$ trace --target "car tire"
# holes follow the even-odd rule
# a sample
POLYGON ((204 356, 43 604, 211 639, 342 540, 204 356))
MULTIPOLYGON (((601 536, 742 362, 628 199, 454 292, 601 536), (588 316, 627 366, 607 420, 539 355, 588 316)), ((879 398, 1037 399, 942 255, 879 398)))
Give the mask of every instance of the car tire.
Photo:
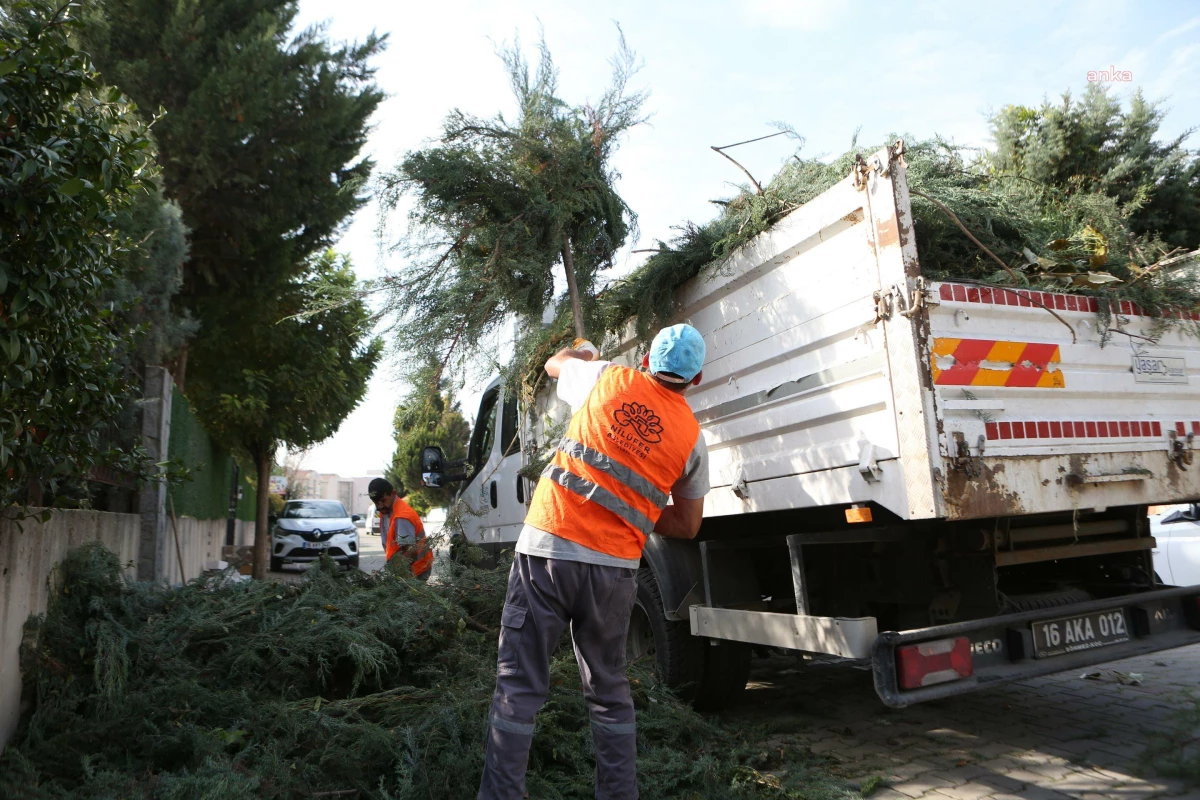
POLYGON ((283 570, 283 559, 278 557, 270 557, 270 571, 279 572, 283 570))
POLYGON ((360 558, 359 555, 355 555, 348 558, 345 562, 346 566, 351 569, 355 570, 359 569, 360 558))

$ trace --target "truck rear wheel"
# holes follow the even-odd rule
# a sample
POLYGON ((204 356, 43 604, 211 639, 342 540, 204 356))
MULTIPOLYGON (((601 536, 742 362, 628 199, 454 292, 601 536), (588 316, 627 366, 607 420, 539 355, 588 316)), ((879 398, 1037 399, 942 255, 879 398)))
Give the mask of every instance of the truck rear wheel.
POLYGON ((650 655, 654 656, 656 677, 699 710, 719 710, 736 701, 745 689, 750 667, 751 647, 743 643, 726 641, 714 642, 691 635, 689 622, 668 620, 657 581, 649 568, 643 567, 637 573, 638 588, 627 639, 627 655, 630 660, 650 655))
POLYGON ((748 681, 753 647, 746 643, 725 640, 704 642, 703 650, 705 654, 703 678, 693 703, 694 707, 703 711, 717 711, 735 704, 743 695, 748 681))
POLYGON ((654 656, 656 677, 686 700, 692 700, 700 687, 704 664, 703 641, 691 635, 688 621, 668 621, 657 581, 649 567, 642 567, 637 574, 638 586, 627 639, 627 656, 630 661, 650 655, 654 656))

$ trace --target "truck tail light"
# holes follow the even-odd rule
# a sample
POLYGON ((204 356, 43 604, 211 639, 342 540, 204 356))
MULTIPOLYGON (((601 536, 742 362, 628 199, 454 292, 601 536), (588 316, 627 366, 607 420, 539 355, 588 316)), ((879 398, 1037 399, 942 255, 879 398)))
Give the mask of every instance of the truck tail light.
POLYGON ((896 651, 898 675, 900 688, 908 690, 957 680, 971 676, 973 672, 970 640, 966 637, 954 638, 899 647, 896 651))

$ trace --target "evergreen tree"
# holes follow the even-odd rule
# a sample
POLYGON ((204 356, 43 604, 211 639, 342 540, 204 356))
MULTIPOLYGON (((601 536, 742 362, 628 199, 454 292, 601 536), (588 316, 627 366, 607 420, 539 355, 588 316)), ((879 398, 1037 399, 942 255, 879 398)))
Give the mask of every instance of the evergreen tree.
MULTIPOLYGON (((298 9, 295 0, 104 0, 91 7, 82 40, 107 80, 126 90, 143 108, 164 108, 167 112, 155 128, 169 198, 178 202, 191 235, 191 250, 184 272, 181 301, 201 322, 200 337, 209 337, 227 299, 251 292, 267 297, 298 273, 310 257, 328 247, 345 219, 364 203, 362 189, 373 164, 358 154, 366 140, 368 119, 382 99, 368 61, 383 48, 384 37, 371 36, 361 44, 333 47, 318 27, 289 35, 298 9)), ((221 348, 199 348, 216 361, 190 360, 189 371, 223 370, 221 348)))
POLYGON ((206 428, 221 437, 229 446, 244 449, 257 468, 257 500, 254 577, 266 578, 269 556, 267 523, 270 474, 279 445, 304 448, 330 437, 365 394, 367 383, 382 350, 382 342, 372 338, 372 320, 362 300, 329 303, 327 292, 347 293, 357 284, 348 261, 329 250, 310 260, 304 273, 286 283, 271 297, 256 295, 229 299, 221 309, 210 309, 210 333, 193 344, 198 359, 225 364, 224 369, 197 372, 187 393, 206 428))
POLYGON ((361 397, 379 347, 366 344, 371 329, 362 303, 332 304, 300 320, 309 302, 324 302, 324 291, 350 292, 355 281, 347 266, 324 253, 344 222, 365 200, 362 190, 373 164, 358 154, 366 140, 368 119, 382 99, 368 61, 383 48, 383 37, 372 36, 360 44, 334 47, 317 27, 292 35, 297 0, 102 0, 90 8, 82 39, 107 79, 122 86, 145 107, 167 111, 156 127, 168 198, 178 203, 191 238, 178 304, 199 323, 199 333, 173 368, 177 383, 186 388, 208 429, 253 458, 260 476, 255 574, 265 574, 267 478, 277 444, 309 445, 330 435, 361 397))
POLYGON ((570 105, 558 96, 557 73, 545 43, 540 44, 538 68, 533 72, 516 45, 500 53, 517 103, 516 118, 479 119, 456 109, 447 117, 438 143, 408 155, 396 171, 383 178, 384 208, 394 208, 408 195, 415 203, 403 249, 410 263, 383 283, 388 308, 397 319, 398 350, 411 354, 418 365, 433 357, 439 364, 472 351, 511 313, 540 324, 546 306, 553 300, 554 271, 562 263, 576 335, 584 335, 585 317, 595 319, 594 296, 598 277, 630 234, 636 218, 616 191, 611 159, 621 134, 640 123, 645 94, 628 89, 637 62, 623 40, 612 62, 614 79, 596 105, 570 105))
POLYGON ((1127 112, 1107 88, 1092 83, 1079 100, 1066 93, 1057 105, 1046 102, 1038 109, 1008 105, 991 119, 996 148, 987 159, 997 173, 1017 177, 1056 194, 1103 192, 1129 208, 1131 228, 1138 234, 1158 233, 1167 245, 1192 249, 1200 247, 1200 156, 1183 146, 1191 131, 1165 142, 1155 139, 1166 112, 1157 104, 1147 101, 1139 90, 1133 95, 1127 112))
POLYGON ((131 206, 116 216, 116 225, 122 236, 131 243, 123 269, 116 276, 113 285, 106 294, 105 303, 118 312, 123 324, 138 337, 127 356, 128 363, 138 371, 143 365, 159 365, 176 353, 195 332, 197 326, 186 310, 180 313, 172 309, 172 301, 182 286, 183 266, 188 254, 188 232, 183 224, 179 205, 165 198, 159 186, 150 184, 131 206))
POLYGON ((425 488, 421 481, 421 451, 428 446, 440 446, 449 461, 465 458, 470 432, 470 426, 445 381, 438 378, 439 364, 429 363, 410 378, 413 389, 398 406, 394 415, 394 435, 396 447, 392 462, 385 475, 401 494, 407 494, 407 502, 423 516, 433 507, 448 506, 453 496, 453 490, 425 488))

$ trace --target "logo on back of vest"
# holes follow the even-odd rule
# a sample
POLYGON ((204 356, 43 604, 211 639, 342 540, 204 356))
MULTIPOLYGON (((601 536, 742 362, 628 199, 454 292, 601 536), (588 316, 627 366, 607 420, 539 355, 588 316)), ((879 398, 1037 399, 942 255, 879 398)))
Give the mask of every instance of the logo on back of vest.
POLYGON ((621 408, 614 412, 614 417, 617 423, 623 427, 631 428, 645 441, 651 443, 659 443, 664 430, 659 416, 650 409, 639 403, 624 403, 621 408))

